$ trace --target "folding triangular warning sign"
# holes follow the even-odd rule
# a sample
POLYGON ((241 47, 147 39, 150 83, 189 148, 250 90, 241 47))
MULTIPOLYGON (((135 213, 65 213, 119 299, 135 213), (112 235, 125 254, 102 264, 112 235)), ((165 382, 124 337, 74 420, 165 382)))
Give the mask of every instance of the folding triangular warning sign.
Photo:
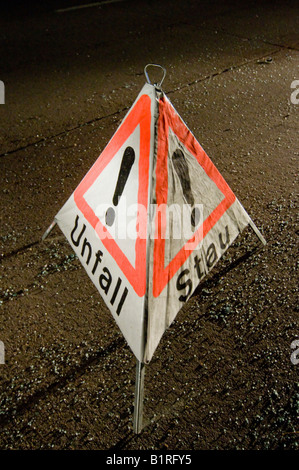
POLYGON ((151 84, 146 84, 105 149, 55 218, 108 307, 138 360, 149 363, 163 334, 203 277, 208 273, 237 236, 252 221, 223 178, 173 107, 164 93, 151 84))

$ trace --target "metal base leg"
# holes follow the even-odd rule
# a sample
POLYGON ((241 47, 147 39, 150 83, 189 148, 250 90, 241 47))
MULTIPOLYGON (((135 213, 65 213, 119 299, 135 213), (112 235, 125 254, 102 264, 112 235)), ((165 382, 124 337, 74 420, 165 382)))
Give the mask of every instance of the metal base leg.
POLYGON ((144 386, 145 364, 137 360, 136 365, 136 373, 135 396, 134 412, 133 423, 133 429, 136 434, 140 433, 142 429, 143 408, 144 386))
POLYGON ((56 225, 56 221, 53 221, 46 231, 45 232, 42 237, 42 241, 46 240, 45 239, 49 234, 55 226, 56 225))
POLYGON ((260 240, 265 246, 267 242, 266 242, 265 238, 264 238, 259 230, 251 219, 250 218, 249 224, 252 228, 260 240))

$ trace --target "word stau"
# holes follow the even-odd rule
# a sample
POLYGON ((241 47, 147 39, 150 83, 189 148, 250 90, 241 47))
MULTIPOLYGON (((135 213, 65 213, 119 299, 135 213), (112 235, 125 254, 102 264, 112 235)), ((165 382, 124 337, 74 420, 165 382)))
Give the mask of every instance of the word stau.
MULTIPOLYGON (((205 274, 204 265, 206 266, 208 271, 210 270, 219 258, 216 246, 214 242, 208 246, 206 251, 202 250, 203 254, 201 257, 196 255, 193 260, 194 260, 194 267, 199 281, 205 274)), ((176 287, 178 291, 186 291, 184 294, 180 295, 179 300, 182 302, 186 302, 186 301, 193 291, 193 283, 191 278, 186 276, 190 275, 190 270, 186 267, 179 275, 177 279, 176 287)), ((228 227, 227 225, 225 228, 225 242, 222 233, 218 233, 218 241, 220 250, 223 252, 229 244, 230 239, 228 227)))

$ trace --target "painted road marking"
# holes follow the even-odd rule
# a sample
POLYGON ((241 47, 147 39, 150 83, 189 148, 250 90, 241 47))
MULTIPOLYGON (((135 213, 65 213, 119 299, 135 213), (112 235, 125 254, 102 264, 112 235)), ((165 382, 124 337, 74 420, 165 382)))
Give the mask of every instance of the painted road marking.
POLYGON ((62 9, 55 10, 56 13, 63 13, 76 10, 90 8, 105 5, 109 4, 118 3, 126 1, 127 0, 105 0, 101 2, 97 2, 81 5, 77 5, 70 7, 62 9))

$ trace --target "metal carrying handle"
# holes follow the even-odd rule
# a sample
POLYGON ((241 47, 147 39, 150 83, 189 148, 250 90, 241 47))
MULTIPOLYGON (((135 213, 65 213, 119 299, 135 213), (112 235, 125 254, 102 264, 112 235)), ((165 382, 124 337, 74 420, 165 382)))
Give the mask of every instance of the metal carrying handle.
POLYGON ((162 69, 163 71, 163 76, 160 82, 158 83, 156 83, 153 85, 159 87, 157 88, 161 88, 161 87, 166 75, 166 69, 160 65, 156 64, 147 64, 144 69, 144 71, 147 81, 151 86, 152 84, 150 80, 147 72, 147 68, 150 67, 158 67, 162 69))

